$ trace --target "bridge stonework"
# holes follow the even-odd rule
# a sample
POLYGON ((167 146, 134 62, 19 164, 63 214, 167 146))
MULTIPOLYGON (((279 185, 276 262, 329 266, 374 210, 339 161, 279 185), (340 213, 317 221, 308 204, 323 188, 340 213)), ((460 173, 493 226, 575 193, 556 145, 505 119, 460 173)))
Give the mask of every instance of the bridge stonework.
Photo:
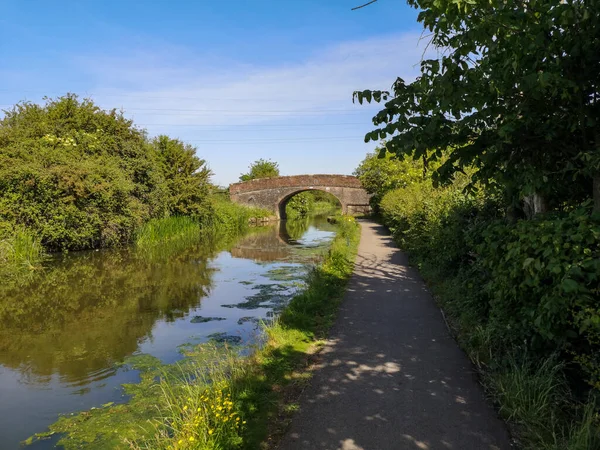
POLYGON ((285 219, 285 207, 289 199, 300 192, 312 190, 318 190, 330 193, 339 200, 344 214, 360 214, 370 212, 369 204, 370 196, 363 188, 358 178, 344 175, 320 175, 300 175, 258 179, 238 183, 230 184, 230 197, 233 202, 246 205, 265 208, 272 211, 281 219, 285 219))

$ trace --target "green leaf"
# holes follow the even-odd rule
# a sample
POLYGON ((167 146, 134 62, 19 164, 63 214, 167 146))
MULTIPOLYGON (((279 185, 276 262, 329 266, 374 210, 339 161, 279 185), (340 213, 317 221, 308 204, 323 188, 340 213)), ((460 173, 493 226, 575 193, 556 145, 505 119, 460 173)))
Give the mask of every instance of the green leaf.
POLYGON ((561 287, 565 293, 570 293, 575 292, 579 290, 579 283, 572 279, 566 278, 561 282, 561 287))

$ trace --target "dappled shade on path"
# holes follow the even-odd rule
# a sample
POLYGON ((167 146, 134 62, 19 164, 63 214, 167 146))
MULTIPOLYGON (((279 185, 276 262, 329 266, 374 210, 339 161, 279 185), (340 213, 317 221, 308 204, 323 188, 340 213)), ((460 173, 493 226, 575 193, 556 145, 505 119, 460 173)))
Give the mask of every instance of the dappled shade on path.
POLYGON ((330 337, 315 367, 311 385, 302 396, 299 413, 293 418, 291 428, 280 446, 281 450, 312 449, 372 450, 401 449, 442 450, 486 450, 511 448, 509 436, 503 423, 485 399, 472 365, 450 336, 440 312, 417 272, 409 267, 405 255, 398 250, 383 227, 365 221, 354 274, 330 337))

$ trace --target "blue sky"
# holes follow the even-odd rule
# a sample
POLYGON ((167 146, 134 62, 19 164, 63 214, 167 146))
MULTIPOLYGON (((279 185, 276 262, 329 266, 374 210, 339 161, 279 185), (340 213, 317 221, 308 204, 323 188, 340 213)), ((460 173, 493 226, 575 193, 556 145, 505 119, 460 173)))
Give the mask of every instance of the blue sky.
POLYGON ((365 132, 372 130, 371 117, 378 107, 352 105, 352 91, 358 89, 388 89, 398 75, 410 80, 417 74, 424 47, 416 12, 402 0, 383 0, 354 12, 350 10, 364 0, 108 0, 75 0, 55 2, 31 0, 1 0, 0 5, 0 109, 22 100, 40 102, 43 96, 58 96, 70 91, 91 98, 104 108, 121 107, 136 123, 148 130, 149 135, 167 134, 193 144, 214 172, 213 182, 224 185, 234 182, 253 160, 267 158, 279 162, 282 174, 321 173, 349 174, 375 145, 362 142, 365 132))

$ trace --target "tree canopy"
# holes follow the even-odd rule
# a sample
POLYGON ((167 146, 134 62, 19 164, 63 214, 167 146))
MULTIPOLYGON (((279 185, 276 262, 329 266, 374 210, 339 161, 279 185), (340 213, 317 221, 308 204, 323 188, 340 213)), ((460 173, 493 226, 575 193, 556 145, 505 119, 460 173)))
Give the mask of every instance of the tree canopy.
POLYGON ((240 175, 239 180, 243 182, 255 179, 264 178, 270 178, 279 176, 280 174, 278 163, 270 160, 266 160, 262 158, 252 163, 249 167, 249 172, 240 175))
POLYGON ((209 194, 211 172, 207 167, 205 161, 197 157, 195 148, 176 139, 172 139, 167 136, 162 135, 155 138, 152 142, 169 194, 168 209, 171 214, 177 215, 200 216, 206 213, 207 204, 206 200, 209 194))
POLYGON ((200 214, 205 206, 209 173, 204 162, 195 156, 194 148, 161 135, 151 143, 144 132, 115 110, 102 110, 90 100, 81 100, 74 94, 55 99, 46 99, 46 104, 20 103, 6 112, 0 123, 0 236, 21 225, 39 236, 44 247, 51 250, 93 248, 118 244, 129 241, 138 227, 147 220, 172 214, 200 214))
POLYGON ((533 0, 529 2, 409 0, 409 4, 420 10, 418 19, 432 36, 431 43, 438 51, 438 57, 422 61, 420 76, 410 84, 398 77, 391 91, 361 91, 354 94, 357 101, 385 101, 385 106, 372 120, 378 128, 366 135, 365 141, 385 139, 387 151, 420 159, 429 152, 429 160, 439 159, 449 149, 449 157, 434 173, 435 182, 445 182, 469 165, 477 169, 472 180, 488 187, 499 187, 512 199, 538 193, 556 206, 567 200, 583 200, 595 195, 596 207, 600 209, 600 109, 598 88, 600 80, 600 0, 533 0), (592 179, 596 184, 592 192, 592 179))
POLYGON ((382 148, 372 153, 368 154, 355 170, 353 174, 359 178, 364 188, 372 195, 371 202, 373 208, 377 209, 380 201, 385 194, 390 191, 398 188, 405 187, 414 182, 420 181, 423 177, 425 169, 421 161, 415 161, 408 158, 399 158, 392 153, 382 148))

